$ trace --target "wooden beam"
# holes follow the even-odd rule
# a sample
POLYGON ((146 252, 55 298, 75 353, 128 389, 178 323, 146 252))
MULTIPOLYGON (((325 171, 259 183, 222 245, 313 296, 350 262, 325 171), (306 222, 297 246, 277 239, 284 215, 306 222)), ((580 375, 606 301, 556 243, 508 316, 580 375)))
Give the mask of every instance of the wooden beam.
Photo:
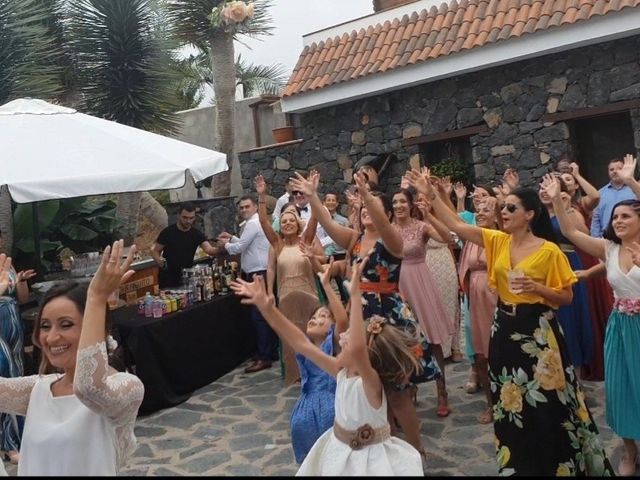
POLYGON ((485 123, 481 125, 468 127, 461 129, 421 136, 404 139, 402 142, 403 147, 409 146, 430 143, 439 141, 448 140, 464 137, 467 137, 489 131, 489 129, 485 123))
POLYGON ((636 99, 599 106, 582 108, 570 111, 543 115, 542 122, 547 123, 554 123, 569 120, 575 120, 584 118, 588 118, 617 113, 627 111, 636 108, 640 108, 640 99, 636 99))

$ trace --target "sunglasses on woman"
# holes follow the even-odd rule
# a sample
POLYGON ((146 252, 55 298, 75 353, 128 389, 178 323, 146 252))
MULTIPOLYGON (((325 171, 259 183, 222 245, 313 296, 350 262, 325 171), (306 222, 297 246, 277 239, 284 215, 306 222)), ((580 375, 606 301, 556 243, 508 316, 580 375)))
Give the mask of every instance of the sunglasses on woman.
POLYGON ((500 210, 506 209, 509 213, 513 213, 517 210, 518 206, 514 204, 510 203, 506 203, 501 205, 500 210))

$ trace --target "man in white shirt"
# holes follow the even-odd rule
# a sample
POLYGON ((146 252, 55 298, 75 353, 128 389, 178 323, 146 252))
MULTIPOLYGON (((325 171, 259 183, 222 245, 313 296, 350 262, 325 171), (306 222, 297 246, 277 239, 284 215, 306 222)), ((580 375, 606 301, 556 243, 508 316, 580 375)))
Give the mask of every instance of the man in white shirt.
MULTIPOLYGON (((247 195, 242 197, 239 202, 240 213, 246 223, 240 238, 233 236, 226 232, 219 235, 218 239, 223 245, 227 252, 232 255, 241 254, 241 277, 247 281, 253 281, 254 274, 265 276, 268 263, 268 254, 270 246, 260 224, 257 211, 258 207, 256 200, 251 196, 247 195)), ((272 366, 272 362, 278 358, 278 337, 265 320, 255 306, 250 306, 251 318, 256 329, 257 341, 257 353, 255 363, 245 369, 245 373, 251 373, 263 370, 272 366)))

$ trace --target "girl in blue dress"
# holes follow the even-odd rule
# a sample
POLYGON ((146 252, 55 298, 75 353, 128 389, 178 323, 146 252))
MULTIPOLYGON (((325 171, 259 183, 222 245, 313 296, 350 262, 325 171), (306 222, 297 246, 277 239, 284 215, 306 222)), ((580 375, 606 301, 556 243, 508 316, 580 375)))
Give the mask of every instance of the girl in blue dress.
MULTIPOLYGON (((336 379, 303 355, 296 352, 295 356, 301 379, 301 393, 293 409, 290 422, 292 445, 296 462, 301 464, 314 444, 321 435, 333 426, 335 413, 334 407, 335 401, 336 379)), ((338 339, 348 326, 348 316, 339 298, 330 286, 331 263, 324 272, 317 274, 326 293, 328 304, 318 307, 308 320, 305 333, 308 339, 328 355, 335 356, 339 351, 338 339)), ((279 337, 287 341, 287 330, 291 325, 271 324, 279 337)), ((232 290, 239 292, 239 284, 231 284, 232 290)))

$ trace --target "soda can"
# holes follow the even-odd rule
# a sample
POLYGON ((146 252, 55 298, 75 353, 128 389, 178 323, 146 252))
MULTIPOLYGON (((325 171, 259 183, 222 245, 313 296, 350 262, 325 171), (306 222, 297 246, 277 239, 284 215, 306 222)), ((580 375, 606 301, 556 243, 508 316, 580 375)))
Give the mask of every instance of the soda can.
POLYGON ((138 315, 143 316, 145 315, 145 303, 143 299, 139 299, 137 302, 137 311, 138 315))

